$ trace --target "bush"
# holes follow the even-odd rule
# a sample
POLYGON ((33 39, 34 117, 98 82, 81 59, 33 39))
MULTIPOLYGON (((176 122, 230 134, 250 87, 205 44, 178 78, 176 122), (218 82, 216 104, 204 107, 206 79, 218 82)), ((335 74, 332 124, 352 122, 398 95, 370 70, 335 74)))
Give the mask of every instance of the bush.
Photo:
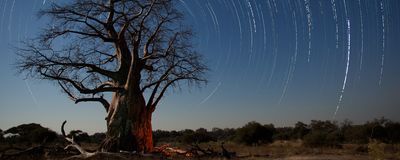
POLYGON ((197 143, 201 143, 213 141, 217 141, 207 132, 207 130, 203 128, 199 128, 194 132, 188 132, 183 134, 182 136, 182 140, 183 142, 188 144, 197 143))
POLYGON ((210 134, 211 134, 211 136, 215 139, 223 141, 228 141, 233 139, 235 135, 236 130, 231 128, 219 129, 221 128, 213 128, 210 134))
POLYGON ((170 136, 170 132, 169 131, 159 130, 155 130, 157 131, 153 131, 153 137, 154 143, 165 142, 167 142, 169 140, 170 136))
POLYGON ((240 143, 243 143, 247 145, 260 144, 264 143, 268 143, 272 142, 273 130, 273 126, 271 127, 262 126, 262 125, 256 122, 250 122, 241 128, 237 129, 235 136, 235 140, 240 143))
POLYGON ((343 130, 344 141, 348 143, 365 144, 367 144, 369 139, 370 135, 366 127, 362 125, 352 125, 354 126, 347 127, 344 129, 343 130))
POLYGON ((274 129, 276 130, 276 132, 273 137, 274 140, 288 140, 292 139, 293 128, 291 127, 284 127, 282 128, 278 128, 274 129))
POLYGON ((53 141, 57 138, 57 134, 53 131, 47 128, 45 128, 38 124, 32 123, 30 124, 25 124, 17 126, 18 127, 13 127, 4 132, 5 133, 19 134, 19 136, 11 138, 12 139, 6 140, 12 143, 23 142, 36 143, 49 142, 53 141))
POLYGON ((2 130, 0 128, 0 143, 4 142, 4 137, 3 136, 4 134, 2 130))
POLYGON ((385 129, 387 133, 388 142, 393 144, 400 143, 400 123, 396 122, 389 122, 385 124, 385 129))
POLYGON ((106 134, 104 133, 96 133, 90 136, 90 140, 92 143, 96 143, 100 144, 106 137, 106 134))
POLYGON ((292 139, 304 139, 302 138, 310 132, 310 130, 307 124, 303 124, 305 123, 299 121, 299 122, 296 123, 294 129, 293 127, 293 132, 291 136, 292 139))
POLYGON ((87 133, 80 130, 71 130, 69 134, 66 136, 71 137, 73 136, 75 141, 78 142, 90 142, 90 138, 88 134, 87 133))
POLYGON ((44 129, 39 129, 32 131, 32 135, 31 133, 30 138, 31 142, 36 143, 40 143, 44 141, 48 142, 52 142, 53 141, 57 138, 57 134, 53 131, 50 130, 46 128, 42 128, 44 129))
POLYGON ((315 131, 304 136, 303 140, 303 144, 306 146, 311 147, 317 147, 324 146, 324 142, 326 141, 327 132, 315 131))
POLYGON ((305 136, 304 135, 303 143, 305 146, 310 147, 340 147, 341 141, 341 135, 337 132, 329 132, 317 130, 311 132, 305 136))

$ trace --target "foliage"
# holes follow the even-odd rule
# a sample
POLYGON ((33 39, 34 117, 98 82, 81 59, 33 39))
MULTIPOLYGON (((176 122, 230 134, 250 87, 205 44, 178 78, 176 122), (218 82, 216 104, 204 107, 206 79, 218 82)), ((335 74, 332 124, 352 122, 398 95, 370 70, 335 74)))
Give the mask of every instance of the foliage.
POLYGON ((276 128, 275 130, 275 134, 273 135, 273 139, 276 140, 287 140, 296 139, 298 138, 294 138, 293 134, 294 132, 294 128, 292 127, 283 127, 281 128, 276 128))
POLYGON ((394 122, 390 120, 383 118, 379 118, 381 119, 375 119, 372 121, 366 122, 365 124, 361 125, 350 125, 342 126, 341 130, 344 137, 344 141, 348 143, 353 143, 366 144, 368 143, 370 139, 374 139, 387 143, 392 143, 392 144, 400 142, 400 123, 398 122, 394 122))
POLYGON ((180 142, 188 144, 206 142, 219 140, 220 141, 228 141, 233 139, 236 130, 232 128, 227 128, 223 129, 217 128, 213 128, 210 132, 203 128, 201 128, 194 131, 190 129, 187 129, 179 131, 171 131, 159 130, 153 131, 153 138, 156 143, 165 142, 169 143, 174 142, 180 142))
POLYGON ((340 136, 337 132, 333 132, 317 131, 313 131, 311 132, 305 136, 304 137, 303 142, 305 146, 312 147, 340 147, 341 139, 340 141, 340 136))
POLYGON ((38 124, 32 123, 28 124, 23 124, 16 127, 13 127, 9 129, 4 132, 5 133, 19 134, 21 136, 16 136, 7 140, 10 142, 22 142, 37 143, 41 143, 45 141, 50 142, 56 139, 57 138, 57 134, 53 131, 47 128, 45 128, 38 124))
POLYGON ((368 140, 370 136, 367 128, 363 125, 354 125, 342 129, 342 133, 344 137, 344 141, 348 143, 364 144, 368 143, 368 140))
POLYGON ((311 131, 317 131, 315 130, 322 131, 331 132, 337 130, 338 130, 338 128, 337 124, 334 123, 330 121, 324 121, 316 120, 312 120, 310 125, 311 131))
POLYGON ((307 124, 303 124, 305 123, 299 121, 299 122, 296 123, 294 128, 293 131, 293 137, 297 139, 301 139, 307 134, 310 132, 310 129, 309 129, 307 124))
POLYGON ((305 146, 314 147, 339 147, 343 139, 343 138, 339 131, 339 127, 334 123, 330 121, 324 121, 312 120, 310 126, 311 132, 304 136, 303 141, 303 142, 305 146))
POLYGON ((235 135, 236 131, 236 129, 230 128, 221 129, 219 128, 213 128, 211 132, 210 133, 212 137, 218 140, 224 141, 228 141, 233 139, 235 135))
MULTIPOLYGON (((223 129, 219 128, 214 128, 209 131, 203 128, 195 130, 187 129, 179 131, 171 131, 159 130, 153 131, 153 138, 156 143, 183 143, 187 144, 208 142, 213 141, 234 141, 250 145, 271 142, 272 140, 294 140, 303 136, 302 140, 304 145, 310 147, 339 147, 343 144, 348 143, 361 145, 356 150, 359 152, 365 152, 369 151, 373 154, 377 154, 379 150, 377 143, 385 143, 395 145, 400 143, 400 123, 382 118, 361 124, 354 125, 348 119, 341 123, 340 128, 335 122, 327 121, 321 121, 313 120, 309 125, 298 121, 294 127, 278 127, 276 128, 272 125, 262 125, 256 122, 251 122, 240 128, 227 128, 223 129)), ((48 141, 56 138, 58 136, 54 132, 37 124, 26 124, 11 128, 3 132, 0 129, 0 141, 6 141, 10 143, 18 143, 22 142, 37 143, 41 143, 48 136, 48 141), (7 133, 19 134, 21 136, 15 137, 9 137, 5 139, 3 135, 7 133)), ((100 144, 102 140, 106 137, 105 133, 96 133, 90 136, 86 133, 80 130, 74 130, 69 132, 69 136, 74 135, 76 141, 94 143, 100 144)))
POLYGON ((4 140, 4 138, 3 135, 4 135, 3 130, 0 129, 0 142, 1 144, 4 140))
MULTIPOLYGON (((306 124, 302 122, 297 122, 294 127, 278 127, 276 128, 272 125, 262 125, 256 122, 251 122, 242 127, 237 129, 231 128, 227 128, 223 129, 219 128, 214 128, 210 131, 204 132, 205 129, 200 129, 196 131, 188 129, 180 131, 164 131, 160 130, 154 131, 153 136, 154 139, 159 142, 176 142, 191 143, 208 141, 210 137, 214 140, 221 141, 234 141, 250 145, 252 144, 268 142, 269 140, 263 142, 262 138, 263 136, 268 137, 272 134, 273 140, 294 140, 299 139, 303 140, 303 145, 311 147, 341 147, 342 144, 347 143, 368 144, 370 138, 377 139, 386 143, 390 143, 395 144, 400 142, 400 123, 380 118, 357 126, 348 120, 343 121, 339 126, 336 122, 326 121, 312 120, 310 124, 306 124), (263 130, 268 130, 263 134, 259 134, 263 130), (204 135, 199 135, 196 132, 204 133, 204 135)), ((367 147, 361 150, 367 151, 367 147)))
POLYGON ((157 131, 153 131, 153 139, 154 143, 164 142, 168 142, 169 141, 168 138, 170 137, 170 133, 169 131, 159 130, 155 130, 157 131))
POLYGON ((386 134, 389 143, 400 143, 400 123, 396 122, 395 122, 390 121, 385 124, 385 129, 387 132, 387 136, 386 134))
POLYGON ((94 133, 94 134, 90 136, 90 140, 92 143, 96 143, 98 144, 102 142, 102 140, 104 140, 106 136, 106 134, 104 133, 94 133))
POLYGON ((248 123, 244 126, 241 128, 237 129, 235 136, 235 140, 240 143, 243 143, 247 145, 257 144, 268 143, 272 142, 273 131, 271 127, 267 127, 262 125, 258 123, 253 121, 248 123))
POLYGON ((203 128, 199 128, 194 132, 187 132, 183 134, 182 138, 182 142, 189 144, 196 143, 201 143, 205 142, 216 141, 208 132, 207 130, 203 128))
POLYGON ((71 130, 69 134, 66 136, 71 137, 73 136, 75 141, 78 142, 90 142, 90 137, 87 133, 80 130, 71 130))

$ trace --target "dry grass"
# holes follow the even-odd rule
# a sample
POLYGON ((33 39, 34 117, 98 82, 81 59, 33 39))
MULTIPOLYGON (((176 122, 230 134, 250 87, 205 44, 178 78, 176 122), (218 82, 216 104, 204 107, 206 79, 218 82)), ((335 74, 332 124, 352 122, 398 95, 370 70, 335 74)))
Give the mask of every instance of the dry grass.
POLYGON ((393 160, 391 159, 399 160, 400 158, 400 145, 398 144, 386 144, 375 140, 371 140, 368 145, 368 152, 369 156, 376 160, 381 160, 388 159, 393 160))
MULTIPOLYGON (((256 146, 250 146, 242 145, 230 142, 226 142, 224 146, 227 150, 236 152, 238 157, 243 157, 239 159, 250 159, 259 160, 263 159, 270 160, 370 160, 381 159, 400 160, 400 155, 399 151, 400 149, 400 145, 392 145, 384 144, 377 148, 373 145, 344 144, 341 148, 312 148, 304 147, 301 141, 276 141, 271 144, 260 145, 256 146), (379 153, 377 157, 373 155, 379 153)), ((220 142, 211 142, 209 143, 204 143, 199 145, 203 148, 211 148, 219 152, 221 151, 220 146, 220 142)), ((206 158, 209 159, 222 159, 220 158, 206 158)))

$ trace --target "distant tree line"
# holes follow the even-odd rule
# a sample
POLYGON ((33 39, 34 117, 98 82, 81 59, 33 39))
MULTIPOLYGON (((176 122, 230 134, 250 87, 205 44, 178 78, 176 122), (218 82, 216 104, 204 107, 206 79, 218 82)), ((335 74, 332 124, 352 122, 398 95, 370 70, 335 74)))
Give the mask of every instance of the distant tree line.
POLYGON ((367 144, 373 139, 384 143, 395 144, 400 143, 400 123, 389 120, 390 119, 380 118, 361 124, 356 125, 351 122, 352 121, 346 120, 340 123, 333 121, 312 120, 309 124, 298 122, 292 127, 276 127, 272 124, 263 125, 257 122, 250 122, 242 127, 236 129, 230 128, 220 129, 222 128, 213 128, 212 130, 208 131, 203 128, 195 130, 186 129, 181 131, 171 131, 157 130, 153 132, 155 143, 165 143, 178 142, 188 144, 215 141, 232 141, 247 145, 255 145, 271 143, 276 140, 302 140, 303 144, 308 147, 339 147, 343 144, 347 143, 360 144, 367 144))
MULTIPOLYGON (((17 144, 24 144, 28 145, 35 144, 39 144, 55 142, 64 142, 64 138, 60 135, 53 131, 47 128, 43 127, 39 124, 33 123, 28 124, 23 124, 9 129, 4 131, 0 130, 0 143, 17 144)), ((74 136, 74 138, 77 142, 96 143, 100 143, 105 137, 105 133, 96 133, 92 135, 87 135, 89 134, 80 130, 71 130, 68 136, 70 137, 74 136)))
MULTIPOLYGON (((195 130, 187 129, 179 131, 171 131, 159 130, 153 131, 155 145, 162 143, 171 143, 194 144, 216 141, 231 141, 247 145, 254 145, 267 144, 277 140, 301 140, 306 147, 339 147, 343 144, 347 143, 360 144, 367 144, 373 139, 385 143, 392 144, 396 144, 400 143, 400 123, 383 118, 368 121, 363 124, 355 125, 351 121, 346 120, 340 123, 332 121, 312 120, 308 125, 302 122, 298 122, 292 127, 276 127, 271 124, 263 125, 257 122, 250 122, 239 128, 227 128, 223 129, 219 128, 214 128, 210 130, 202 128, 195 130)), ((32 123, 30 124, 25 124, 2 131, 0 128, 0 143, 26 143, 30 144, 48 142, 62 142, 63 138, 55 132, 38 124, 32 123)), ((80 143, 95 143, 100 144, 105 137, 105 133, 96 133, 91 135, 80 130, 73 130, 68 134, 69 138, 73 136, 76 141, 80 143)))
POLYGON ((274 139, 279 140, 288 140, 299 139, 303 140, 304 145, 312 147, 317 147, 324 146, 335 147, 339 146, 344 143, 363 144, 367 144, 372 139, 380 141, 385 143, 394 144, 400 143, 400 123, 389 120, 384 118, 376 119, 372 121, 367 121, 366 123, 358 125, 353 125, 351 121, 346 120, 339 124, 336 122, 328 121, 312 120, 310 124, 305 124, 301 122, 297 122, 294 127, 277 128, 274 135, 274 139))

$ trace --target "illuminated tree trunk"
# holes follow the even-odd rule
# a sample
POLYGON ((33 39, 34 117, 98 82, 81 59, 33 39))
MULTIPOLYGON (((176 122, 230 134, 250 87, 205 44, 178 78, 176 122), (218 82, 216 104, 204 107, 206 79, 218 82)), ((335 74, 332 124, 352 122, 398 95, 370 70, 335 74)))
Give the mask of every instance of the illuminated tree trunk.
POLYGON ((113 98, 107 118, 107 129, 106 138, 100 147, 101 151, 116 152, 121 150, 128 151, 147 152, 151 152, 153 148, 152 129, 151 121, 152 115, 152 111, 146 108, 144 97, 141 93, 137 91, 127 90, 126 93, 120 93, 118 92, 113 95, 113 98))

